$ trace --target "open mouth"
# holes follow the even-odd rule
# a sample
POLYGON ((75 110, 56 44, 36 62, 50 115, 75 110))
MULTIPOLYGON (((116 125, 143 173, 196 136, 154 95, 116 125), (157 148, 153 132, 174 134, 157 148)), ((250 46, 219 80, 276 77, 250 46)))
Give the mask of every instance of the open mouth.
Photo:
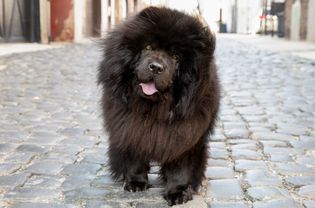
POLYGON ((154 94, 155 93, 159 91, 157 89, 154 82, 152 80, 151 82, 141 83, 139 84, 141 87, 144 94, 149 96, 154 94))

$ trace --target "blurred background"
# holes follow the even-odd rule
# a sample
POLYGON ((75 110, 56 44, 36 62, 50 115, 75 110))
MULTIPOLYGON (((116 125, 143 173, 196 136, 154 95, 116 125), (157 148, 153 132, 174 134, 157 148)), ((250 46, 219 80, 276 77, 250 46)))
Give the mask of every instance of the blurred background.
POLYGON ((11 42, 36 42, 41 43, 60 42, 79 42, 85 39, 93 37, 100 37, 110 28, 121 21, 127 16, 132 14, 149 5, 161 5, 174 8, 198 15, 202 15, 209 25, 212 30, 219 33, 255 34, 266 35, 283 38, 296 41, 315 41, 315 0, 207 0, 0 0, 0 43, 11 42))

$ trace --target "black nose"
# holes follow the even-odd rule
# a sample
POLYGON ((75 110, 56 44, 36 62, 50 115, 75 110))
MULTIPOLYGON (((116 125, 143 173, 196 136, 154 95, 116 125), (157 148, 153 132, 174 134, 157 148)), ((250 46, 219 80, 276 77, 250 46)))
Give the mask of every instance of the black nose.
POLYGON ((156 74, 159 74, 163 72, 164 70, 164 69, 163 65, 156 62, 152 62, 154 63, 150 63, 149 66, 149 70, 156 74))

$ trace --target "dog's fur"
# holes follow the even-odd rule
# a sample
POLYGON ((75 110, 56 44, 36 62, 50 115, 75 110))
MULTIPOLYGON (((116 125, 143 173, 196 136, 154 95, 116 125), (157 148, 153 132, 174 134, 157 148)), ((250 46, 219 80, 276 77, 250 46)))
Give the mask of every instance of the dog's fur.
POLYGON ((164 197, 168 201, 169 205, 180 204, 192 199, 193 192, 197 191, 203 177, 207 161, 207 142, 210 134, 213 130, 219 106, 219 85, 214 60, 215 38, 205 26, 196 18, 175 10, 165 8, 149 7, 124 22, 111 31, 104 41, 104 56, 99 68, 98 81, 103 87, 102 105, 105 127, 109 134, 109 165, 114 178, 118 179, 122 176, 125 183, 124 188, 129 191, 141 191, 148 188, 148 179, 147 174, 150 168, 149 161, 157 161, 161 166, 160 174, 166 185, 164 197), (153 82, 157 92, 152 95, 146 95, 140 83, 153 82), (160 68, 149 68, 151 62, 161 66, 161 71, 153 71, 160 68))

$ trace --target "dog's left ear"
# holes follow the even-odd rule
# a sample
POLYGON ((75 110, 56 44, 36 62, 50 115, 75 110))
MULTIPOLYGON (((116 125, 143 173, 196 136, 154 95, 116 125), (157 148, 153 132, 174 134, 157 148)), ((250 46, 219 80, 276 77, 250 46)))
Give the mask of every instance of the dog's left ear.
POLYGON ((209 27, 207 26, 206 26, 202 28, 201 36, 204 41, 203 42, 205 43, 205 47, 207 48, 208 53, 212 54, 211 55, 211 57, 214 53, 216 45, 216 38, 214 33, 212 32, 211 31, 209 27))
POLYGON ((193 60, 186 60, 186 62, 180 64, 180 66, 177 73, 176 72, 176 77, 174 81, 174 86, 173 91, 174 89, 175 109, 175 118, 178 117, 182 118, 183 117, 188 116, 192 113, 193 113, 194 106, 193 97, 195 93, 197 80, 197 67, 193 60))
POLYGON ((203 33, 208 34, 210 33, 210 30, 208 26, 206 26, 202 28, 203 32, 203 33))

